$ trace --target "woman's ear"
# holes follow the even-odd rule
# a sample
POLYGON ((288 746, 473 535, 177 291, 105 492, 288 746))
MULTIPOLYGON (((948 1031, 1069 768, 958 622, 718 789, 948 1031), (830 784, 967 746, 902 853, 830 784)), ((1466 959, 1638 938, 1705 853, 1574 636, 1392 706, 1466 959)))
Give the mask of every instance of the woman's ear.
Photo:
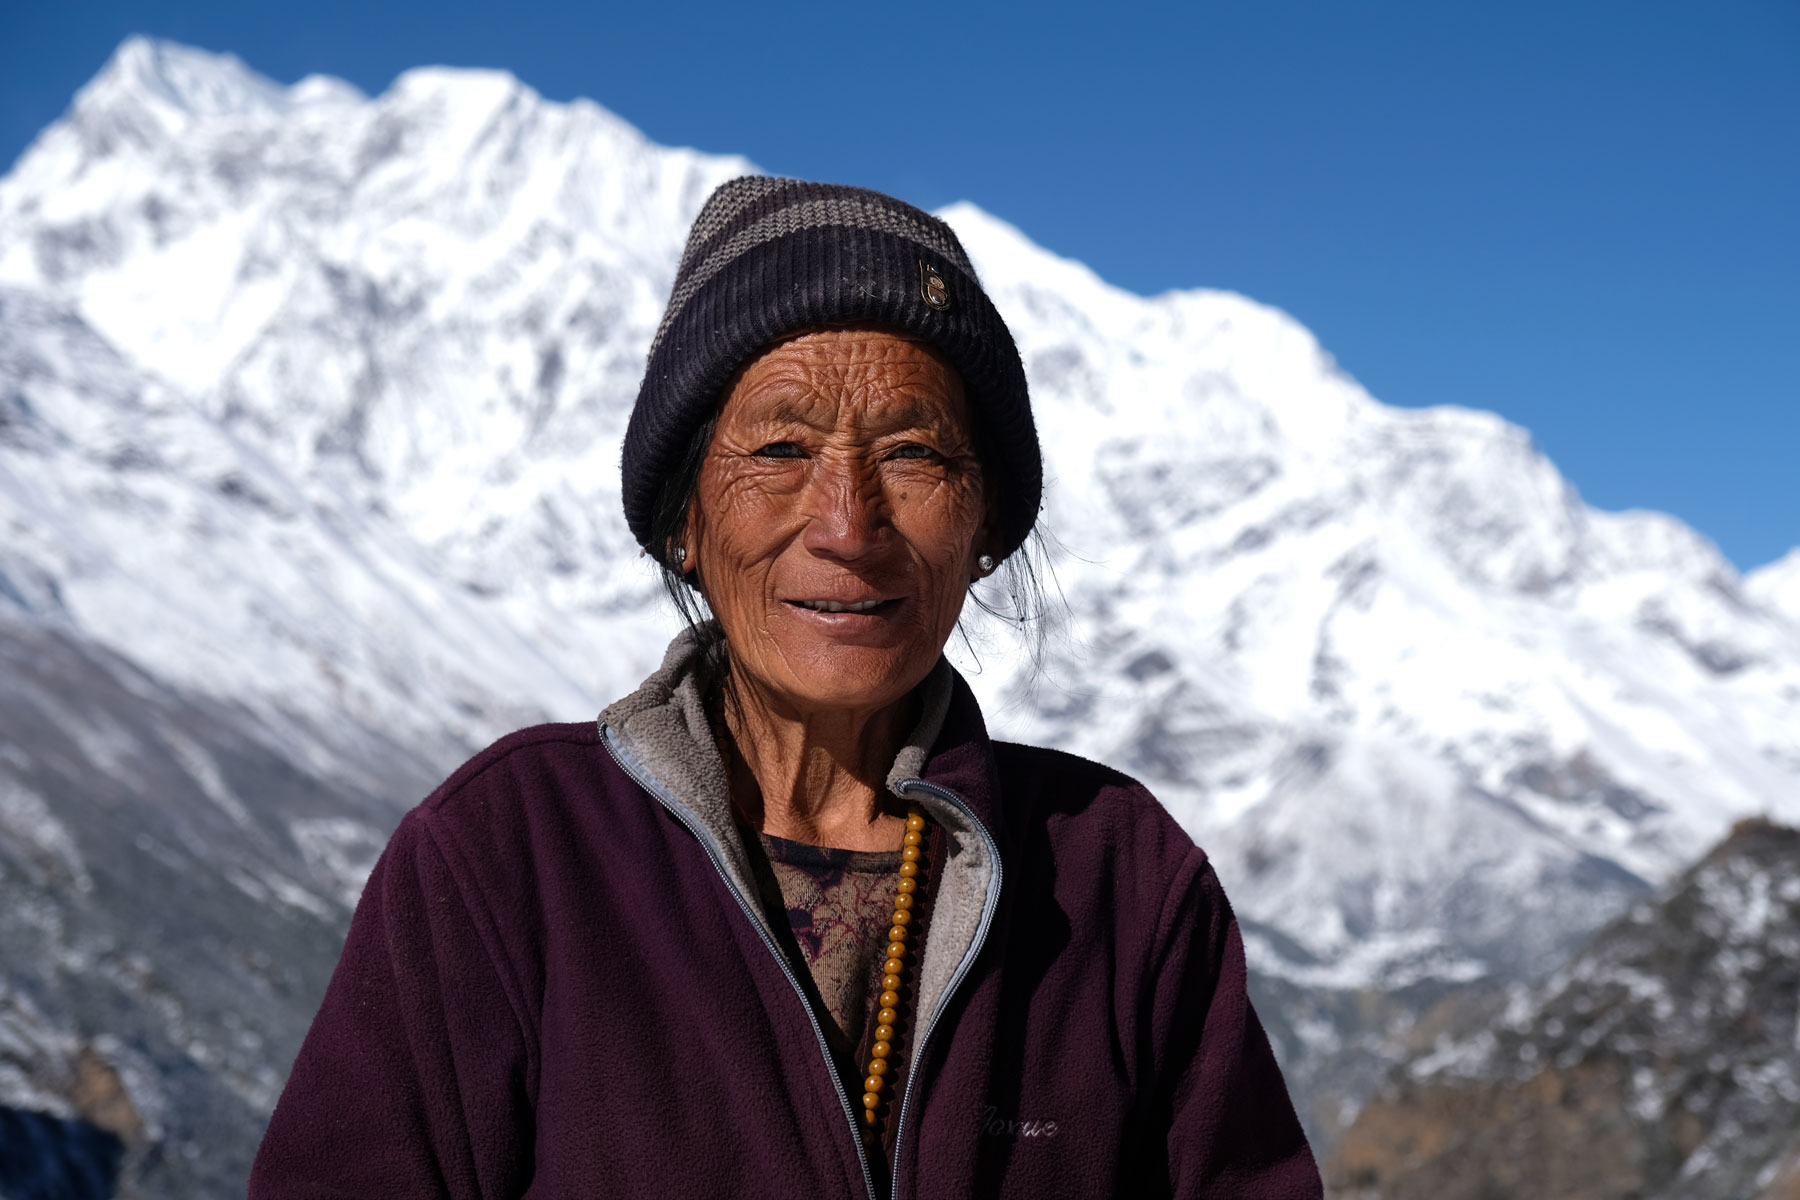
MULTIPOLYGON (((994 531, 999 527, 996 498, 989 494, 985 494, 983 502, 983 517, 972 543, 970 557, 970 576, 972 582, 985 578, 994 572, 1003 556, 999 540, 994 531)), ((991 493, 991 489, 985 488, 983 493, 991 493)))
POLYGON ((669 561, 680 574, 688 574, 698 570, 698 540, 696 528, 698 522, 691 506, 680 533, 672 542, 669 553, 669 561))
POLYGON ((991 521, 984 521, 972 543, 970 557, 970 577, 972 582, 990 576, 997 568, 1000 558, 997 541, 990 533, 991 521))

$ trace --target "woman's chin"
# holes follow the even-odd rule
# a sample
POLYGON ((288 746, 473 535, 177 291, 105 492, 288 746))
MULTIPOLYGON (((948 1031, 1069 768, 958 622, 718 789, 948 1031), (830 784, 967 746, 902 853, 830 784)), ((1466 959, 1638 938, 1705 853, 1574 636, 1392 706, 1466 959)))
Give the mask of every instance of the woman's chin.
MULTIPOLYGON (((778 651, 779 668, 761 680, 798 707, 819 710, 873 711, 903 699, 928 673, 940 654, 938 648, 888 647, 833 643, 783 647, 778 651)), ((761 676, 754 662, 744 662, 739 654, 740 664, 761 676)))

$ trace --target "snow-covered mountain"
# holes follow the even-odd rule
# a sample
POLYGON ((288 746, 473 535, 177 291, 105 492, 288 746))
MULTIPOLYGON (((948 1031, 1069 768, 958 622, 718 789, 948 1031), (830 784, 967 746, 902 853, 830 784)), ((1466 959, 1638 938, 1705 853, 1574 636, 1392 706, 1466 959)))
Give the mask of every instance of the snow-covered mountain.
MULTIPOLYGON (((145 755, 180 771, 165 808, 222 813, 231 838, 193 833, 183 869, 226 881, 246 906, 337 929, 387 825, 473 747, 523 722, 587 717, 652 667, 674 622, 619 513, 617 446, 689 222, 714 184, 752 168, 744 161, 657 146, 593 103, 550 104, 506 74, 436 68, 408 72, 375 99, 326 78, 281 88, 226 57, 134 38, 0 181, 0 628, 27 648, 54 639, 152 699, 148 724, 23 687, 19 704, 60 714, 101 794, 141 788, 145 755), (275 767, 220 757, 180 716, 200 710, 305 782, 306 802, 287 812, 259 792, 275 767)), ((1705 540, 1670 517, 1590 510, 1519 429, 1478 411, 1380 406, 1288 316, 1228 292, 1129 295, 966 203, 946 209, 1025 354, 1051 477, 1044 524, 1067 609, 1035 666, 1004 631, 977 627, 959 657, 1000 732, 1100 758, 1144 778, 1213 853, 1244 922, 1269 1021, 1301 1085, 1315 1129, 1332 1128, 1366 1072, 1336 1077, 1323 1063, 1380 1057, 1384 1030, 1444 988, 1535 973, 1750 813, 1800 820, 1800 555, 1743 581, 1705 540)), ((155 854, 99 824, 77 831, 27 741, 0 727, 0 785, 38 799, 0 808, 0 856, 57 826, 71 861, 155 854)), ((47 881, 31 892, 48 904, 100 904, 47 881)), ((286 1033, 259 1051, 285 1070, 286 1033)), ((267 1080, 232 1093, 254 1110, 267 1080)))
POLYGON ((1792 622, 1800 623, 1800 546, 1779 560, 1751 573, 1745 580, 1746 591, 1754 602, 1769 610, 1784 615, 1792 622))

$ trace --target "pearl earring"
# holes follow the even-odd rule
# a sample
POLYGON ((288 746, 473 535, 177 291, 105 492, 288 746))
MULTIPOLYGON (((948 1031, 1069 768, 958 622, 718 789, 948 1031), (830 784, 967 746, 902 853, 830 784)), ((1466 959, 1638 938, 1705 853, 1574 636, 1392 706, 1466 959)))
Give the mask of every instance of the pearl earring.
POLYGON ((978 557, 977 564, 980 570, 985 574, 993 571, 996 565, 996 561, 992 555, 984 554, 978 557))
POLYGON ((678 565, 685 563, 687 552, 685 547, 675 547, 673 558, 678 565))

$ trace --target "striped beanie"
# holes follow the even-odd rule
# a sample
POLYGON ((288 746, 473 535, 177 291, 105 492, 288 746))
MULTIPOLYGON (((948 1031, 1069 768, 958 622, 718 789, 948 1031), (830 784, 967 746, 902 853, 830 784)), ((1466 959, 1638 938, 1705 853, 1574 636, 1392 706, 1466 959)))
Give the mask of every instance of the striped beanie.
POLYGON ((867 189, 751 175, 723 183, 706 201, 691 230, 627 429, 622 456, 623 501, 629 526, 640 544, 660 559, 666 548, 650 545, 659 491, 678 469, 696 432, 714 415, 729 380, 741 365, 794 332, 816 325, 867 322, 919 337, 933 346, 959 373, 965 386, 977 450, 1004 557, 1019 547, 1035 523, 1041 497, 1042 466, 1023 368, 1010 332, 982 288, 960 243, 945 222, 891 197, 867 189))

